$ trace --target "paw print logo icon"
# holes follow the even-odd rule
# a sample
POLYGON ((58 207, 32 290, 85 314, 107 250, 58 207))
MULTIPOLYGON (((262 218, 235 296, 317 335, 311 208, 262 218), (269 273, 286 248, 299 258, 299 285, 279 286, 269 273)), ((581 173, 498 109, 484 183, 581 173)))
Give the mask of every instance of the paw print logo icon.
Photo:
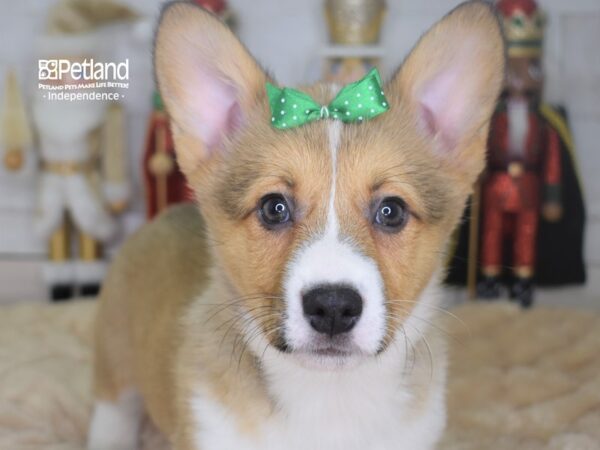
POLYGON ((58 62, 55 60, 38 60, 38 76, 39 80, 58 80, 58 62))

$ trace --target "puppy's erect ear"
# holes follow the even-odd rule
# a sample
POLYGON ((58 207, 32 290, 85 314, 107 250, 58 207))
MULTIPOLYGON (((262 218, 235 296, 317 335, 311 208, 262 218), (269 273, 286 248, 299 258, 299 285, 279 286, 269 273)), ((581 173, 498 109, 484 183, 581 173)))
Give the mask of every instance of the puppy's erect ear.
POLYGON ((226 25, 210 13, 190 3, 178 2, 166 6, 159 22, 155 43, 155 71, 161 95, 172 120, 179 162, 184 172, 188 173, 200 164, 213 153, 219 151, 225 137, 243 125, 260 89, 264 89, 267 77, 255 61, 226 25))
POLYGON ((483 165, 485 141, 489 121, 502 85, 504 74, 504 43, 497 18, 488 5, 478 1, 470 1, 459 6, 431 28, 421 39, 406 59, 392 83, 394 88, 399 89, 401 102, 408 105, 411 113, 416 119, 419 130, 427 137, 433 139, 436 151, 464 166, 475 164, 474 170, 483 165), (472 145, 477 137, 477 143, 474 155, 472 145), (460 154, 469 151, 470 155, 460 154))

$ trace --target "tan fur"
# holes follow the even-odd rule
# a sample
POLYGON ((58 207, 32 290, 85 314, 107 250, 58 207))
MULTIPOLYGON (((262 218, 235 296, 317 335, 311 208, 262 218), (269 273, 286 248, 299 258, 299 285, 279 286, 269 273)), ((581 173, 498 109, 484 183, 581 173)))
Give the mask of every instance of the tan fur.
POLYGON ((202 291, 206 283, 210 261, 206 246, 202 221, 193 207, 177 207, 137 233, 124 245, 123 250, 112 266, 103 289, 97 320, 96 347, 96 392, 101 399, 114 400, 122 389, 137 386, 143 391, 147 409, 160 427, 169 430, 174 427, 175 405, 170 401, 175 394, 173 374, 177 359, 176 352, 181 341, 181 328, 178 322, 183 313, 183 309, 202 291), (153 284, 147 280, 157 280, 153 284))
MULTIPOLYGON (((273 129, 263 84, 268 78, 225 26, 190 5, 176 4, 165 12, 158 32, 156 52, 157 77, 172 120, 179 161, 197 197, 203 220, 195 206, 177 207, 137 233, 124 247, 111 270, 102 293, 96 340, 96 390, 99 398, 114 400, 122 390, 133 385, 141 391, 146 407, 158 427, 175 441, 177 449, 193 449, 194 428, 188 400, 200 388, 233 413, 240 430, 252 434, 275 407, 266 392, 258 358, 248 349, 248 341, 261 331, 273 346, 281 342, 284 270, 297 249, 325 228, 332 171, 326 120, 283 132, 273 129), (186 59, 195 56, 182 51, 173 29, 193 42, 192 47, 206 58, 214 58, 217 69, 237 91, 245 124, 242 130, 224 138, 222 151, 206 148, 196 131, 185 87, 181 84, 182 72, 191 71, 186 59), (275 192, 284 193, 294 201, 295 226, 276 232, 266 230, 257 219, 256 208, 262 195, 275 192), (194 38, 196 28, 214 38, 209 43, 194 38), (250 320, 240 314, 248 311, 250 320)), ((409 301, 418 297, 443 261, 444 246, 460 216, 467 197, 483 165, 488 122, 502 79, 502 44, 497 24, 486 6, 476 2, 459 9, 428 33, 385 89, 392 110, 367 123, 343 126, 338 150, 335 206, 342 234, 364 254, 375 260, 384 280, 388 314, 386 345, 415 305, 409 301), (460 41, 466 28, 488 43, 478 45, 483 65, 475 100, 481 105, 452 154, 444 155, 420 127, 413 98, 423 80, 455 54, 449 46, 460 41), (393 235, 372 227, 370 205, 384 196, 399 196, 407 202, 412 215, 405 229, 393 235)), ((319 85, 305 90, 324 105, 332 98, 330 87, 319 85)), ((411 381, 417 404, 423 404, 429 388, 416 378, 411 381)))

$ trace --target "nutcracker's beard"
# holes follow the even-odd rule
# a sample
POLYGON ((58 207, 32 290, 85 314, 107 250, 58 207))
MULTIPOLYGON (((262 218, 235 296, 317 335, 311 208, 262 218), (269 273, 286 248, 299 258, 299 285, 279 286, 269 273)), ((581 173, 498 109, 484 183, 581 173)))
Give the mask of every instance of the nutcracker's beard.
POLYGON ((52 139, 69 142, 78 139, 87 134, 101 125, 106 109, 106 103, 98 101, 80 101, 50 100, 39 96, 34 100, 33 107, 33 116, 38 133, 42 139, 52 139))
POLYGON ((509 148, 512 155, 518 157, 523 155, 525 151, 527 138, 529 130, 529 103, 525 97, 509 97, 507 104, 508 130, 509 148))

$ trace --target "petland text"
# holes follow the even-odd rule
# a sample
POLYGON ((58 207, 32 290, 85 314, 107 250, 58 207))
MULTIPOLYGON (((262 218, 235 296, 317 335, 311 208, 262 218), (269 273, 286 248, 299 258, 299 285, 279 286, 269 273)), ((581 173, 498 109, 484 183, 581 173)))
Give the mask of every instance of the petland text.
POLYGON ((38 62, 39 81, 54 80, 62 80, 67 77, 73 80, 98 81, 121 80, 119 81, 129 80, 129 58, 119 63, 111 62, 98 62, 93 59, 85 59, 81 62, 72 61, 68 59, 51 59, 53 60, 40 59, 38 62))

